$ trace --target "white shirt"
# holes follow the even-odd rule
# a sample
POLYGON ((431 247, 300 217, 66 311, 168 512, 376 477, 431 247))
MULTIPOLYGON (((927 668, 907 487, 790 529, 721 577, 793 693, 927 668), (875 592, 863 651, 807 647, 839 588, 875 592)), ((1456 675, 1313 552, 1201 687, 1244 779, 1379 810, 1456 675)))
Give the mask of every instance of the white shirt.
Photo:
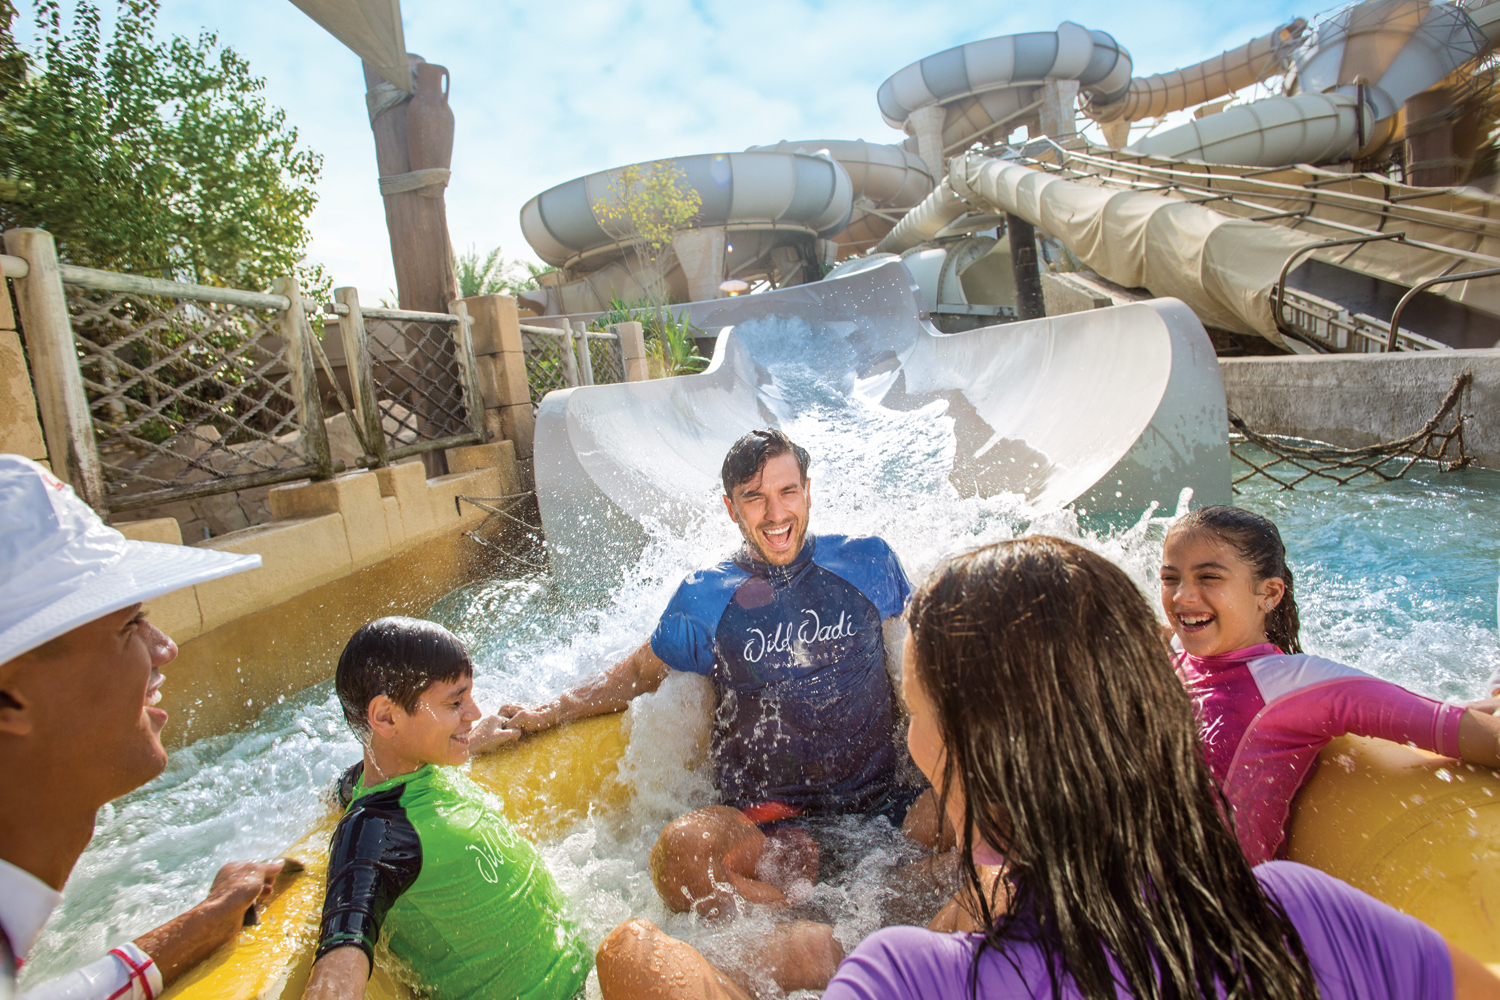
POLYGON ((62 899, 61 894, 28 872, 0 859, 0 931, 3 931, 16 958, 24 962, 47 920, 62 899))
MULTIPOLYGON (((152 1000, 163 991, 162 978, 152 959, 132 943, 126 943, 90 965, 28 991, 21 1000, 152 1000)), ((19 964, 30 952, 46 922, 61 900, 62 895, 29 873, 0 859, 0 929, 19 964)), ((14 986, 5 972, 0 971, 0 999, 13 996, 14 986)))

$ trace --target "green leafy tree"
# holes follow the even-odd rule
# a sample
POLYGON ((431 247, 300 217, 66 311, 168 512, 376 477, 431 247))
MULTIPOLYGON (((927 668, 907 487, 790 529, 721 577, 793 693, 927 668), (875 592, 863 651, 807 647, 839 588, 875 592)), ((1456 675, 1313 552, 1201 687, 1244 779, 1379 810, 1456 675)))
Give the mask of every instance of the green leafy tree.
POLYGON ((65 29, 58 0, 39 0, 36 11, 38 42, 30 74, 15 78, 9 2, 0 12, 5 22, 0 48, 0 173, 11 180, 9 193, 0 184, 0 225, 44 227, 56 237, 61 257, 76 264, 227 286, 262 288, 276 275, 297 274, 309 292, 326 292, 329 283, 319 267, 304 264, 321 156, 299 147, 297 131, 286 124, 284 112, 266 105, 263 81, 251 74, 246 61, 211 33, 161 42, 154 39, 158 0, 119 0, 113 32, 105 39, 100 8, 94 0, 78 0, 70 28, 65 29))
POLYGON ((453 259, 461 297, 496 294, 516 295, 520 292, 538 288, 538 276, 556 269, 551 266, 543 266, 531 262, 507 259, 502 256, 502 248, 497 246, 482 258, 476 248, 471 245, 470 250, 453 259))
POLYGON ((659 306, 666 302, 665 275, 671 260, 670 252, 674 237, 689 227, 703 205, 701 195, 688 183, 685 171, 668 160, 625 167, 617 171, 607 187, 604 199, 594 208, 601 221, 614 223, 616 237, 634 237, 631 248, 637 264, 636 279, 653 303, 659 306))

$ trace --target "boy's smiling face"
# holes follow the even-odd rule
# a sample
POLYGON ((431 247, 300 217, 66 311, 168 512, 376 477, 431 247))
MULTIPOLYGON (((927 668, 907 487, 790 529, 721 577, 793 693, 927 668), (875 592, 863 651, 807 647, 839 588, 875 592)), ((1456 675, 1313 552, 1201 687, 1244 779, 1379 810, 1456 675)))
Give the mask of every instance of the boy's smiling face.
POLYGON ((408 713, 384 696, 377 697, 370 705, 370 719, 373 731, 386 742, 388 749, 414 769, 424 764, 461 765, 469 759, 469 735, 481 713, 472 697, 472 676, 462 675, 451 680, 435 682, 422 693, 413 711, 408 713))

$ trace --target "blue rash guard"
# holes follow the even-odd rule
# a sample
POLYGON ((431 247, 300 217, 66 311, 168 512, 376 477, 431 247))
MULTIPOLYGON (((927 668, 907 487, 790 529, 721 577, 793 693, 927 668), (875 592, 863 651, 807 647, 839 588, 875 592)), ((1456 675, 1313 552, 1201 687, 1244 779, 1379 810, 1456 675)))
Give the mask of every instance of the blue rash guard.
POLYGON ((878 537, 808 536, 794 562, 773 568, 744 550, 712 568, 690 574, 679 587, 651 638, 652 651, 671 668, 711 677, 718 695, 713 742, 718 785, 725 803, 739 808, 777 801, 814 815, 865 811, 892 791, 898 764, 891 685, 886 672, 882 621, 903 612, 911 588, 891 548, 878 537))

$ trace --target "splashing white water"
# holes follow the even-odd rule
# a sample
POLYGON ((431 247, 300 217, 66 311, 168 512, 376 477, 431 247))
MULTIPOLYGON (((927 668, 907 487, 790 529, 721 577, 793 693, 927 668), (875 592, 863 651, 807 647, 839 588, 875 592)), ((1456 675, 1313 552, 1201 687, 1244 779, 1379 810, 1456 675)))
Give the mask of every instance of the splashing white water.
MULTIPOLYGON (((320 795, 362 749, 348 731, 329 682, 267 711, 248 731, 207 739, 175 753, 166 775, 101 812, 95 836, 26 971, 25 984, 36 984, 154 926, 199 900, 219 865, 234 858, 275 856, 300 837, 321 812, 320 795)), ((1308 646, 1429 694, 1473 696, 1499 657, 1487 610, 1478 622, 1465 584, 1476 545, 1483 546, 1485 604, 1496 552, 1500 476, 1467 472, 1444 479, 1320 493, 1257 495, 1246 502, 1281 522, 1291 553, 1308 646), (1429 529, 1433 518, 1456 522, 1449 535, 1429 529), (1426 566, 1440 555, 1447 573, 1426 566)), ((1030 510, 1020 496, 964 497, 947 481, 956 448, 952 421, 943 402, 900 413, 877 405, 853 377, 830 385, 792 361, 773 368, 785 430, 812 453, 812 531, 881 535, 917 581, 947 557, 1024 532, 1073 538, 1122 566, 1154 602, 1161 540, 1170 518, 1148 510, 1132 528, 1103 536, 1083 530, 1071 510, 1030 510)), ((541 574, 465 587, 439 602, 430 614, 466 639, 477 665, 476 698, 487 711, 507 702, 537 703, 595 674, 643 642, 685 572, 730 552, 740 539, 715 496, 703 496, 704 517, 687 532, 670 532, 648 522, 649 545, 603 602, 580 600, 541 574)), ((645 858, 664 822, 714 798, 703 754, 712 694, 700 678, 673 674, 658 692, 637 699, 630 711, 630 744, 621 768, 635 792, 623 812, 588 818, 542 849, 592 944, 628 916, 643 915, 701 947, 714 960, 734 965, 765 936, 767 914, 751 913, 726 934, 665 910, 650 880, 645 858)), ((891 872, 912 855, 881 821, 845 831, 864 857, 831 883, 808 887, 798 906, 831 923, 847 949, 880 924, 891 900, 891 872)))

